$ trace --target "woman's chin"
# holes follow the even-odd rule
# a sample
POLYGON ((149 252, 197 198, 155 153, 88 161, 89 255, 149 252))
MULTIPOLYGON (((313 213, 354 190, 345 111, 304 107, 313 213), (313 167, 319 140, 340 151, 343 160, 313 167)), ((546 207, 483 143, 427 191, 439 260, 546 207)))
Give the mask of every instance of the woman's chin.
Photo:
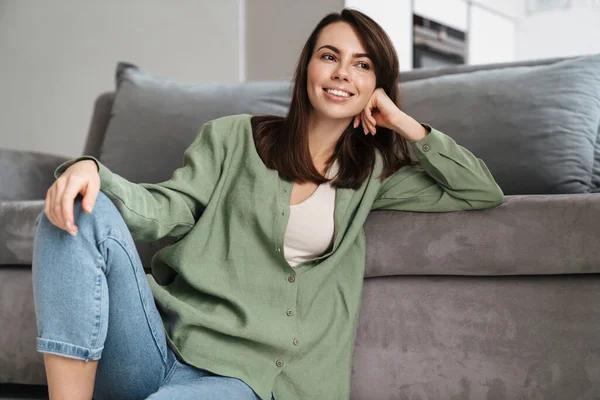
POLYGON ((315 115, 320 119, 325 120, 338 121, 342 122, 353 118, 358 113, 353 113, 352 111, 344 110, 333 110, 330 108, 325 109, 315 110, 316 111, 315 115))

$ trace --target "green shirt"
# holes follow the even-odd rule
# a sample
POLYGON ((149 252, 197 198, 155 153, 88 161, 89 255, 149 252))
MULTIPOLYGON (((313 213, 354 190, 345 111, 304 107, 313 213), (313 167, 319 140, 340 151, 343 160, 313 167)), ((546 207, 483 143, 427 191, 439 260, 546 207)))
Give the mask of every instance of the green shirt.
MULTIPOLYGON (((290 211, 289 205, 293 183, 280 178, 277 172, 266 168, 255 148, 249 115, 236 115, 205 123, 184 155, 184 164, 174 172, 170 180, 156 184, 135 184, 114 173, 98 162, 102 191, 117 205, 135 241, 153 241, 165 236, 179 237, 177 242, 160 250, 152 260, 152 272, 148 280, 164 323, 169 343, 185 362, 220 375, 240 378, 264 400, 270 400, 272 391, 277 400, 312 399, 348 399, 350 395, 351 364, 360 305, 366 254, 364 223, 370 211, 378 209, 431 212, 486 209, 503 203, 503 193, 483 162, 448 136, 435 129, 419 142, 410 142, 421 165, 405 166, 382 182, 378 178, 383 165, 378 152, 374 171, 358 190, 336 189, 333 246, 329 252, 293 268, 285 261, 283 241, 290 211)), ((56 178, 75 161, 90 157, 81 157, 61 165, 55 173, 56 178)))

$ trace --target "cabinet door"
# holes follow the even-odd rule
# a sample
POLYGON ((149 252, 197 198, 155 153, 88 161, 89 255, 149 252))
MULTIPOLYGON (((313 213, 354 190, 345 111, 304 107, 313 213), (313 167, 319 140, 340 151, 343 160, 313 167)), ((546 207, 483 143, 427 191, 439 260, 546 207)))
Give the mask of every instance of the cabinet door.
POLYGON ((471 6, 470 27, 468 35, 468 64, 481 64, 514 61, 516 57, 515 44, 515 22, 511 19, 479 7, 474 4, 471 6))

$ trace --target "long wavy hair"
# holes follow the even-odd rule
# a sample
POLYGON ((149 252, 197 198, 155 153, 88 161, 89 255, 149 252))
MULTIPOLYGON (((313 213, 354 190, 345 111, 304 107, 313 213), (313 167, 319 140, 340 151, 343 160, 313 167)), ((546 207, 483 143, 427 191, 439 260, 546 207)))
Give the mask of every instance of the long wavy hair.
MULTIPOLYGON (((309 100, 307 88, 307 77, 308 65, 314 51, 318 36, 323 29, 330 24, 343 21, 354 27, 373 62, 376 78, 376 88, 382 88, 394 103, 400 108, 399 80, 399 63, 397 54, 391 41, 383 29, 372 19, 359 11, 345 8, 341 13, 332 13, 325 16, 318 24, 309 37, 301 52, 293 80, 291 102, 287 116, 283 117, 271 115, 253 116, 251 122, 257 151, 266 166, 277 171, 282 178, 294 182, 313 182, 319 184, 330 181, 315 168, 310 154, 308 137, 309 115, 312 106, 309 100)), ((398 134, 386 128, 378 127, 376 135, 364 135, 361 125, 354 130, 351 122, 336 144, 334 152, 327 162, 327 166, 337 159, 340 167, 338 175, 331 180, 332 187, 358 189, 371 173, 375 164, 375 150, 379 151, 383 160, 383 169, 379 179, 384 180, 403 166, 418 164, 411 157, 406 140, 398 134)))

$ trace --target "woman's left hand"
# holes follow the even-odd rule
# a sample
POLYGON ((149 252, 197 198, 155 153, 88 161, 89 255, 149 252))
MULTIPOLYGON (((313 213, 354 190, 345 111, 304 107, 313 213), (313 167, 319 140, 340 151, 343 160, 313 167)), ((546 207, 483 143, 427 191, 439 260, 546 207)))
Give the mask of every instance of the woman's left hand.
POLYGON ((353 127, 356 128, 361 124, 365 133, 376 134, 376 126, 380 126, 394 131, 397 127, 397 122, 402 116, 404 114, 388 96, 382 88, 378 88, 373 93, 370 99, 362 112, 354 117, 353 123, 353 127))

